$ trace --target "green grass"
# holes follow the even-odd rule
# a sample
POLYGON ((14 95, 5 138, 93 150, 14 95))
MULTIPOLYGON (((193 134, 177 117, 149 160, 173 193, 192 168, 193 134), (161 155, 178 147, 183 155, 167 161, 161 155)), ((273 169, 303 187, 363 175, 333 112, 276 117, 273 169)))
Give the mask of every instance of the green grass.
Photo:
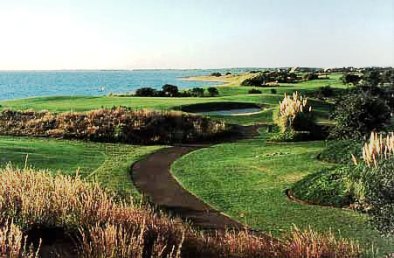
POLYGON ((334 208, 302 205, 289 201, 284 194, 284 190, 291 187, 295 183, 309 174, 332 166, 331 164, 318 161, 315 156, 324 148, 324 142, 278 143, 267 143, 265 139, 255 139, 233 143, 223 144, 200 150, 187 155, 176 161, 172 168, 173 173, 185 187, 208 203, 238 220, 246 223, 255 228, 272 232, 276 237, 286 232, 294 225, 303 228, 310 226, 314 229, 320 231, 326 231, 331 229, 335 232, 340 231, 342 236, 358 240, 363 244, 373 244, 384 252, 394 251, 394 239, 385 239, 380 237, 379 233, 369 227, 366 221, 367 217, 358 213, 334 208))
POLYGON ((104 186, 124 194, 131 194, 134 196, 138 196, 137 192, 133 185, 129 175, 130 167, 137 160, 152 152, 161 148, 161 146, 140 146, 113 144, 92 143, 86 142, 46 139, 18 137, 8 137, 0 136, 0 165, 3 166, 10 162, 15 165, 21 167, 25 165, 27 155, 27 165, 32 166, 38 169, 48 169, 55 172, 58 171, 65 174, 75 175, 77 169, 82 177, 96 180, 104 186))

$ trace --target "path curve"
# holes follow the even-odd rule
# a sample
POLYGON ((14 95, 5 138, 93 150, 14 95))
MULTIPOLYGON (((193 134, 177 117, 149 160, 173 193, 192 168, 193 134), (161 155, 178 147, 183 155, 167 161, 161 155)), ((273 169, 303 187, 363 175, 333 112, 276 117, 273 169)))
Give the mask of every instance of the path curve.
MULTIPOLYGON (((174 215, 178 216, 184 220, 190 221, 192 225, 202 229, 236 229, 238 230, 246 228, 244 225, 234 220, 210 206, 181 186, 171 173, 171 167, 172 163, 184 155, 196 150, 204 148, 208 148, 213 145, 188 145, 174 146, 160 150, 133 164, 131 176, 134 184, 139 191, 149 198, 149 201, 160 208, 165 210, 174 215)), ((252 126, 245 126, 238 128, 240 133, 234 140, 250 138, 254 137, 258 134, 257 130, 261 126, 256 125, 252 126)))

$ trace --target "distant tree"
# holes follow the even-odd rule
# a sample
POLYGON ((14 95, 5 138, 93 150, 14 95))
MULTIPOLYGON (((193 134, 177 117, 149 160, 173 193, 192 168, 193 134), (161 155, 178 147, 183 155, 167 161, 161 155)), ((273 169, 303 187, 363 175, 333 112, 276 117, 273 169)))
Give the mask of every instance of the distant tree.
POLYGON ((210 74, 212 75, 211 76, 219 77, 223 75, 219 72, 214 72, 210 74))
POLYGON ((201 97, 204 96, 205 89, 204 88, 200 88, 196 87, 197 88, 192 88, 192 90, 191 91, 193 96, 201 97))
POLYGON ((140 88, 136 90, 135 95, 135 96, 146 97, 152 97, 157 95, 158 94, 157 90, 149 87, 142 87, 144 88, 140 88))
POLYGON ((172 97, 178 96, 179 92, 179 90, 177 86, 169 84, 165 84, 164 86, 163 84, 162 91, 165 96, 169 96, 172 97))
POLYGON ((306 73, 303 77, 304 80, 307 81, 311 80, 315 80, 319 78, 317 73, 306 73))
POLYGON ((211 97, 218 96, 219 94, 219 92, 217 88, 213 87, 210 87, 207 89, 209 94, 211 97))
POLYGON ((343 75, 341 79, 344 84, 350 84, 350 83, 354 85, 358 84, 360 81, 361 80, 361 76, 355 74, 349 73, 347 73, 343 75))
POLYGON ((226 75, 231 75, 233 73, 229 72, 226 72, 225 76, 226 75))

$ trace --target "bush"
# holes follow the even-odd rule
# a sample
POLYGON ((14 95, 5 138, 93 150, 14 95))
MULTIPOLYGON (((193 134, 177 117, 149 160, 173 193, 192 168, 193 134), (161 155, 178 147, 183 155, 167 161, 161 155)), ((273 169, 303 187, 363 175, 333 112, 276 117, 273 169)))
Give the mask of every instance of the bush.
POLYGON ((221 135, 226 132, 226 127, 224 123, 219 121, 211 121, 209 118, 175 111, 158 111, 138 110, 134 111, 126 108, 113 108, 96 110, 85 113, 63 113, 57 114, 45 112, 24 111, 26 112, 7 110, 0 112, 0 134, 7 135, 39 136, 72 139, 80 139, 104 142, 117 142, 135 144, 170 143, 177 142, 190 142, 207 139, 221 135))
POLYGON ((261 94, 262 92, 262 91, 255 89, 250 89, 248 92, 248 94, 261 94))
POLYGON ((241 86, 256 86, 254 87, 264 86, 266 82, 266 78, 265 78, 264 74, 260 73, 256 75, 241 82, 241 86))
POLYGON ((319 77, 317 73, 306 73, 303 77, 305 81, 314 80, 319 79, 319 77))
POLYGON ((316 97, 320 99, 325 98, 329 98, 334 96, 335 94, 335 93, 334 89, 330 86, 329 85, 327 86, 319 87, 316 93, 316 97))
POLYGON ((342 82, 345 84, 351 84, 355 85, 359 83, 361 79, 361 76, 355 74, 348 73, 344 74, 341 78, 342 82))
POLYGON ((330 133, 330 138, 337 139, 352 139, 350 138, 360 139, 370 133, 371 131, 384 129, 390 122, 390 109, 385 102, 377 97, 361 93, 355 93, 346 95, 338 100, 335 106, 335 109, 333 113, 335 124, 330 133))
POLYGON ((276 89, 272 89, 271 87, 270 92, 272 94, 277 94, 277 90, 276 89))
POLYGON ((205 90, 204 88, 200 88, 196 87, 197 88, 192 88, 191 92, 192 94, 192 96, 201 97, 205 96, 204 95, 205 90))
POLYGON ((219 77, 223 75, 219 72, 214 72, 210 74, 212 75, 210 76, 219 77))
POLYGON ((217 88, 213 87, 209 87, 207 90, 209 94, 209 96, 214 97, 219 95, 219 92, 217 88))
POLYGON ((174 85, 168 84, 166 84, 162 86, 162 91, 164 96, 167 96, 174 97, 178 96, 179 92, 178 87, 174 85))
POLYGON ((158 94, 157 90, 149 87, 143 87, 145 88, 140 88, 136 90, 135 95, 135 96, 144 97, 153 97, 158 95, 158 94))

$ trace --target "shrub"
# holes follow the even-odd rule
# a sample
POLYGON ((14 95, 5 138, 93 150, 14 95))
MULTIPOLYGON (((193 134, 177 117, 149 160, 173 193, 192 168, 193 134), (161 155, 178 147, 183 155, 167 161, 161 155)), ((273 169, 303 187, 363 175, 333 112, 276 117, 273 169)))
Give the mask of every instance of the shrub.
POLYGON ((210 74, 211 76, 218 77, 222 76, 223 75, 219 72, 214 72, 210 74))
POLYGON ((140 88, 136 90, 135 95, 135 96, 144 97, 153 97, 158 95, 158 94, 157 90, 149 87, 143 87, 145 88, 140 88))
POLYGON ((166 84, 162 86, 162 92, 164 96, 176 97, 179 93, 179 90, 177 86, 169 84, 166 84))
POLYGON ((174 111, 164 111, 132 110, 125 108, 113 108, 96 110, 85 113, 64 113, 56 114, 48 112, 20 111, 5 110, 0 113, 0 134, 5 135, 39 136, 72 139, 80 139, 104 142, 116 142, 138 144, 167 143, 182 142, 190 142, 207 139, 221 135, 226 132, 226 127, 224 123, 220 121, 213 121, 206 117, 174 111))
POLYGON ((306 73, 303 77, 304 80, 306 81, 319 79, 319 77, 317 73, 306 73))
MULTIPOLYGON (((196 257, 286 257, 290 258, 307 257, 358 257, 363 253, 358 244, 339 238, 335 238, 332 233, 324 234, 315 233, 311 230, 300 230, 296 228, 281 242, 266 235, 255 234, 245 231, 218 231, 207 235, 202 232, 191 229, 188 225, 161 214, 156 214, 148 207, 135 205, 130 201, 119 200, 96 184, 84 182, 78 177, 58 175, 54 176, 45 171, 35 171, 28 168, 20 170, 8 166, 0 171, 0 211, 6 218, 13 218, 24 231, 34 226, 59 226, 65 228, 67 234, 79 236, 74 246, 78 252, 78 257, 196 257)), ((20 231, 14 230, 15 240, 12 244, 6 243, 6 247, 15 247, 18 251, 22 241, 20 231)))
POLYGON ((255 89, 251 89, 247 92, 250 94, 261 94, 262 92, 262 91, 255 89))
POLYGON ((350 83, 354 85, 358 84, 360 81, 361 80, 361 76, 355 74, 348 73, 344 74, 341 78, 342 82, 345 84, 350 84, 350 83))
POLYGON ((335 94, 335 93, 334 89, 330 86, 329 85, 327 86, 319 87, 315 95, 316 95, 316 97, 321 99, 324 98, 329 98, 334 96, 335 94))
POLYGON ((266 81, 266 79, 263 73, 258 73, 258 74, 241 82, 241 86, 261 86, 265 85, 266 81))
POLYGON ((277 90, 272 88, 270 90, 271 95, 272 94, 277 94, 277 90))
POLYGON ((330 138, 339 139, 349 139, 353 138, 360 139, 372 131, 384 129, 384 128, 390 121, 390 109, 384 101, 377 97, 362 93, 358 94, 353 94, 346 95, 338 100, 335 106, 335 109, 333 113, 335 124, 330 133, 330 138))
POLYGON ((209 96, 214 97, 219 95, 219 92, 217 88, 213 87, 209 87, 207 90, 209 94, 209 96))
POLYGON ((233 73, 229 72, 226 72, 225 75, 231 75, 233 73))
POLYGON ((204 96, 205 89, 204 88, 200 88, 196 87, 197 88, 192 88, 191 92, 193 96, 200 97, 204 96))

